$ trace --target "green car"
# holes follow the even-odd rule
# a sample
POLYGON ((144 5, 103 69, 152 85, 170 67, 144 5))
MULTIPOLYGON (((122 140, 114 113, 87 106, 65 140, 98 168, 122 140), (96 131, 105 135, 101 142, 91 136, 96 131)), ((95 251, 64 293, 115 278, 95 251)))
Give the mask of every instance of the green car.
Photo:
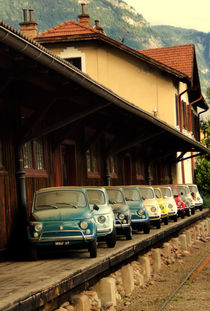
POLYGON ((122 186, 125 196, 126 203, 130 206, 129 207, 131 215, 131 224, 133 228, 134 229, 143 230, 146 235, 150 232, 150 222, 149 215, 144 206, 142 197, 141 196, 139 189, 137 187, 129 186, 122 186))
POLYGON ((50 248, 57 249, 69 249, 72 247, 78 246, 81 248, 87 248, 90 254, 90 257, 97 257, 97 227, 91 210, 88 201, 86 190, 81 187, 66 187, 54 187, 41 189, 35 192, 32 209, 32 215, 28 227, 28 237, 30 242, 31 258, 35 260, 38 258, 38 251, 41 250, 50 248))

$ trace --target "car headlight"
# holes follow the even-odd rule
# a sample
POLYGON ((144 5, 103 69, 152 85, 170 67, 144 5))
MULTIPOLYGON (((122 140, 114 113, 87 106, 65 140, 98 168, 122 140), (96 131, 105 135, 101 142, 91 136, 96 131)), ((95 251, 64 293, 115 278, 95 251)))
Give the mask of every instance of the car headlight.
POLYGON ((169 204, 168 207, 169 209, 173 209, 173 205, 171 204, 169 204))
POLYGON ((156 207, 154 206, 152 206, 151 209, 152 212, 156 212, 156 207))
POLYGON ((103 216, 99 216, 98 218, 98 222, 102 224, 105 222, 106 218, 103 216))
POLYGON ((181 206, 181 202, 179 200, 178 202, 178 206, 181 206))
POLYGON ((87 230, 88 225, 87 221, 82 221, 80 224, 81 229, 85 230, 86 228, 87 230))
POLYGON ((197 200, 200 201, 200 197, 197 197, 197 200))
POLYGON ((141 209, 137 211, 138 215, 142 216, 144 214, 144 210, 141 209))
POLYGON ((123 220, 125 217, 125 215, 121 213, 118 215, 119 220, 123 220))
POLYGON ((41 231, 43 227, 41 223, 37 223, 39 224, 36 224, 34 228, 36 230, 34 231, 40 232, 41 231))

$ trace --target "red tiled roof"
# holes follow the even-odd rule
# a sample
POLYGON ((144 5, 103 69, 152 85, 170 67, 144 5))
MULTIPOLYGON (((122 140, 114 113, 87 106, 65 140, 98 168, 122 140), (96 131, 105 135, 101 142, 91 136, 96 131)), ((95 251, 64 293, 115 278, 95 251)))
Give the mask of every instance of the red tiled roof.
POLYGON ((91 27, 75 21, 67 21, 60 24, 55 27, 51 28, 39 35, 37 35, 35 39, 53 38, 60 37, 67 37, 76 35, 91 34, 95 33, 99 33, 99 31, 91 27))
POLYGON ((143 50, 139 50, 139 52, 159 62, 186 75, 191 79, 193 78, 194 53, 194 45, 192 44, 190 45, 185 45, 175 46, 165 47, 153 49, 143 50))

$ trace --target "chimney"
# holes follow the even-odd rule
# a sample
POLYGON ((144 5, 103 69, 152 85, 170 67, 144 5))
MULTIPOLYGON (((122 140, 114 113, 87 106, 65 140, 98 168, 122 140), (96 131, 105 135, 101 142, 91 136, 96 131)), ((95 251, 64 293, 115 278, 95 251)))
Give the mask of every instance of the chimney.
POLYGON ((20 27, 21 27, 21 31, 26 35, 31 38, 35 38, 37 34, 37 22, 34 21, 33 12, 34 11, 33 9, 29 9, 29 22, 27 19, 27 9, 23 9, 23 22, 19 23, 20 27))
POLYGON ((91 26, 90 18, 89 14, 86 14, 85 11, 85 3, 81 3, 82 10, 82 14, 78 15, 79 21, 80 23, 86 26, 91 26))
POLYGON ((103 29, 99 24, 99 20, 95 20, 95 29, 102 33, 104 33, 103 29))

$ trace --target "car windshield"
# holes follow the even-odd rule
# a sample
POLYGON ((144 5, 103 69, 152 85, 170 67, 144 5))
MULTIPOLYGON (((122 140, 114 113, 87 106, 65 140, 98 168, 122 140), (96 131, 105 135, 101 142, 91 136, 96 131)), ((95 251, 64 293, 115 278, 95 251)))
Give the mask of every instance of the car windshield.
POLYGON ((162 197, 161 194, 160 190, 158 189, 154 189, 155 195, 157 199, 158 197, 158 199, 162 197))
POLYGON ((164 196, 168 197, 172 197, 172 193, 170 188, 160 188, 163 195, 164 196))
POLYGON ((94 190, 96 189, 90 190, 88 189, 86 190, 87 192, 89 204, 105 204, 105 196, 103 191, 99 190, 94 190))
POLYGON ((134 189, 125 188, 124 190, 125 196, 126 201, 137 201, 141 200, 140 194, 139 194, 138 190, 134 189))
POLYGON ((186 196, 186 194, 185 187, 181 186, 178 186, 179 190, 181 195, 186 196))
POLYGON ((172 193, 174 196, 178 196, 178 194, 179 194, 177 189, 175 187, 171 187, 172 193))
POLYGON ((75 208, 80 207, 84 208, 86 205, 86 200, 85 196, 83 192, 78 190, 57 190, 53 191, 48 191, 39 193, 36 195, 35 206, 35 210, 49 209, 54 208, 62 208, 60 207, 75 208))
POLYGON ((190 191, 196 193, 194 192, 198 192, 197 186, 194 185, 190 185, 189 187, 190 191))
POLYGON ((118 203, 119 204, 123 204, 125 203, 123 195, 121 191, 119 190, 111 189, 107 189, 107 192, 109 199, 110 204, 114 204, 118 203))
POLYGON ((185 187, 186 194, 189 194, 190 192, 190 190, 188 186, 185 187))
POLYGON ((154 193, 152 189, 150 188, 139 188, 140 190, 140 192, 142 196, 143 200, 148 199, 153 199, 154 197, 154 193))

